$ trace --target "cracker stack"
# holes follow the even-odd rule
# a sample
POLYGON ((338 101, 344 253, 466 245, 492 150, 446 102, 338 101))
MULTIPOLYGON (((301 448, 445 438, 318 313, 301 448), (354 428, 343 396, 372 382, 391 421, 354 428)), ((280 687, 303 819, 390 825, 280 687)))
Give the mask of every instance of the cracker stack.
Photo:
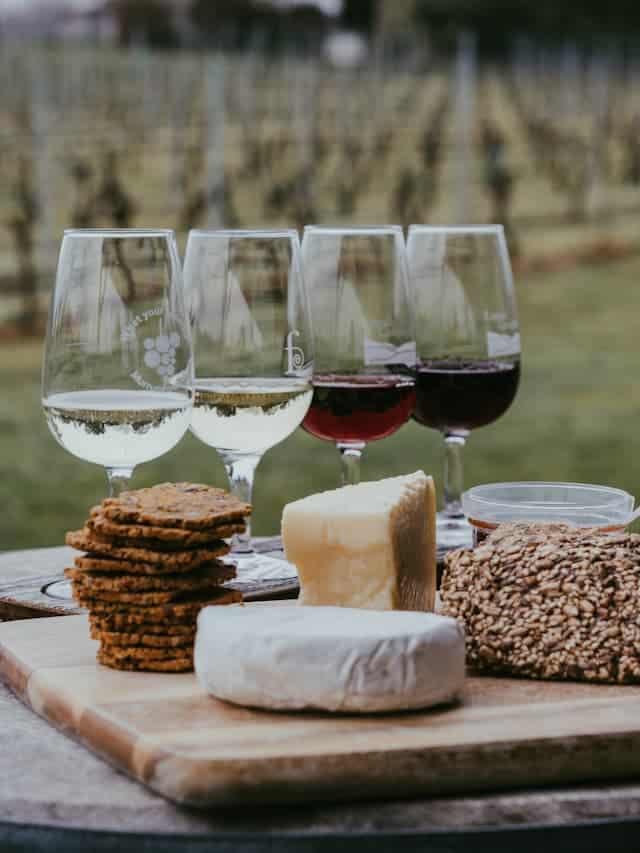
POLYGON ((245 529, 244 519, 252 508, 223 490, 197 484, 167 483, 150 488, 122 493, 118 498, 108 498, 92 510, 84 528, 67 534, 66 543, 84 552, 64 574, 71 580, 75 600, 90 611, 91 636, 99 641, 98 662, 116 669, 178 672, 192 669, 197 614, 204 606, 230 604, 241 600, 240 593, 222 588, 221 584, 235 576, 235 570, 218 559, 230 550, 224 539, 245 529))

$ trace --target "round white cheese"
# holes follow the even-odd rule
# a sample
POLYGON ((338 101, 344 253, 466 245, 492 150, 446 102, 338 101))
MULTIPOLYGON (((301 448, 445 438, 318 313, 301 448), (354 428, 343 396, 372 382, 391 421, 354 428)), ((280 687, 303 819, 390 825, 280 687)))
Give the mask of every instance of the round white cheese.
POLYGON ((333 711, 364 712, 410 710, 450 701, 457 697, 463 687, 465 650, 463 628, 455 620, 430 613, 410 611, 377 611, 338 607, 271 605, 210 607, 200 612, 195 647, 195 670, 202 687, 213 696, 240 705, 277 709, 321 709, 333 711))

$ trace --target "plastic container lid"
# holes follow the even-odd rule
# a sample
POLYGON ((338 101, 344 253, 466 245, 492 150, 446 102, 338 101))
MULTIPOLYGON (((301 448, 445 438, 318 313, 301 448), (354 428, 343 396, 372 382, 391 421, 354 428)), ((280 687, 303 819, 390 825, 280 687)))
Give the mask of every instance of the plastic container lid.
POLYGON ((471 522, 492 527, 501 523, 519 521, 563 522, 585 527, 622 527, 627 524, 633 511, 635 501, 634 496, 620 489, 604 486, 585 484, 553 482, 511 482, 479 485, 468 490, 462 496, 462 509, 471 522))

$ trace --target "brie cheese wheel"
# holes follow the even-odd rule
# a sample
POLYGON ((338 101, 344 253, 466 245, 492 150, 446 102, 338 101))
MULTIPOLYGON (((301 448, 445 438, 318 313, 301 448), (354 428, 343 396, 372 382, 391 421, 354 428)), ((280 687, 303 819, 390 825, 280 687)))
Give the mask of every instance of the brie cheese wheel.
POLYGON ((282 522, 282 536, 286 559, 297 567, 301 586, 300 604, 331 605, 376 609, 433 610, 435 603, 436 579, 436 544, 435 529, 436 503, 433 479, 420 471, 413 474, 353 485, 312 495, 284 506, 282 522))
POLYGON ((196 674, 203 689, 218 698, 244 706, 286 710, 317 709, 348 712, 379 712, 417 709, 451 701, 459 695, 464 682, 465 652, 463 627, 456 620, 429 613, 361 610, 337 607, 297 607, 293 605, 207 607, 199 614, 194 656, 196 674))

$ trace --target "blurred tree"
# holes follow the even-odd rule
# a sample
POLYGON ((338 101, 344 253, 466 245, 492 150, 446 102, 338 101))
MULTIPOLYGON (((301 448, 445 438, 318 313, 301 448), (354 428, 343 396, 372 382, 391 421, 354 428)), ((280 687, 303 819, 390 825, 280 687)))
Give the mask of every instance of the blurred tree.
POLYGON ((474 30, 478 37, 480 50, 485 53, 500 54, 510 49, 514 35, 524 34, 552 41, 601 41, 604 36, 615 35, 622 36, 631 40, 640 21, 640 4, 635 0, 610 0, 609 4, 598 0, 566 0, 562 3, 532 3, 527 0, 416 0, 416 20, 437 36, 437 43, 451 45, 455 34, 462 29, 474 30))
POLYGON ((103 156, 101 182, 94 200, 94 204, 97 215, 118 228, 129 228, 136 211, 136 206, 126 191, 119 174, 119 158, 117 152, 109 149, 103 156))
POLYGON ((179 40, 172 21, 172 10, 167 0, 110 0, 118 31, 118 39, 121 46, 127 46, 141 42, 151 47, 164 48, 170 48, 178 46, 179 40))
POLYGON ((256 44, 256 37, 268 50, 275 51, 292 46, 307 50, 320 49, 326 25, 326 18, 319 9, 312 4, 303 4, 291 9, 282 8, 249 0, 192 0, 191 11, 192 22, 202 42, 233 50, 247 50, 256 44))
POLYGON ((33 184, 34 174, 33 164, 29 155, 23 154, 19 157, 13 193, 15 203, 13 212, 6 224, 13 236, 15 251, 18 263, 18 274, 22 308, 19 322, 21 332, 26 335, 34 335, 37 331, 38 308, 37 289, 37 275, 34 256, 34 229, 39 216, 39 210, 36 195, 36 189, 33 184))
POLYGON ((239 46, 238 42, 247 36, 248 31, 252 29, 259 23, 261 16, 249 0, 193 0, 191 11, 192 20, 203 41, 214 41, 225 46, 234 47, 239 46))
POLYGON ((640 115, 636 114, 632 118, 627 127, 625 128, 622 140, 626 154, 624 175, 626 180, 636 186, 640 184, 640 115))
POLYGON ((482 123, 480 140, 484 159, 485 183, 491 199, 490 222, 503 224, 511 254, 517 256, 520 252, 520 247, 511 212, 511 204, 516 176, 509 162, 509 146, 507 137, 501 127, 491 120, 486 120, 482 123))
POLYGON ((238 216, 233 196, 232 181, 230 174, 225 174, 223 181, 214 186, 208 191, 202 186, 196 187, 192 193, 185 198, 182 210, 179 219, 179 230, 186 231, 202 223, 210 209, 215 210, 222 217, 222 227, 227 228, 239 228, 242 224, 238 216))
MULTIPOLYGON (((118 228, 130 228, 136 210, 136 206, 125 189, 119 175, 119 161, 117 151, 109 150, 103 155, 101 181, 93 203, 93 209, 99 221, 104 220, 118 228)), ((132 303, 136 296, 136 289, 135 280, 128 264, 122 254, 122 246, 121 241, 115 241, 115 252, 118 258, 127 291, 121 295, 126 304, 132 303)))
POLYGON ((73 228, 90 228, 94 226, 95 208, 92 185, 93 170, 88 160, 75 156, 69 166, 69 173, 74 189, 74 199, 71 206, 70 220, 73 228))
POLYGON ((374 27, 376 18, 377 6, 376 0, 344 0, 343 9, 341 16, 341 23, 344 28, 364 33, 371 33, 374 27))
POLYGON ((400 171, 392 191, 392 216, 398 220, 402 226, 406 228, 413 222, 422 222, 422 214, 418 202, 418 181, 415 172, 409 167, 405 167, 400 171))

